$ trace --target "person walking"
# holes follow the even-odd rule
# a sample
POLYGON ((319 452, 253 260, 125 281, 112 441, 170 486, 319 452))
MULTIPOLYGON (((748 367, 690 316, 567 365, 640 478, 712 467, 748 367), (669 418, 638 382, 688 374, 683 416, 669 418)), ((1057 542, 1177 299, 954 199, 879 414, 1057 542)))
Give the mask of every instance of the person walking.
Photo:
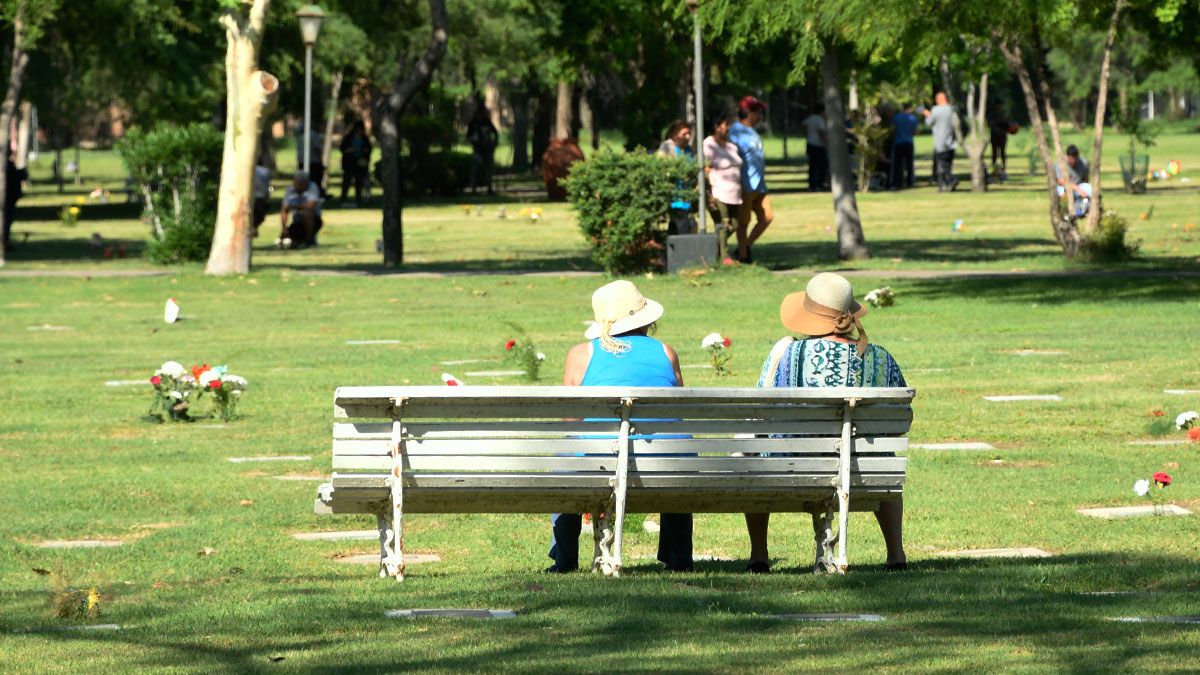
POLYGON ((747 263, 752 262, 751 247, 765 231, 773 220, 773 211, 765 178, 765 157, 762 141, 755 128, 760 122, 767 105, 751 95, 747 95, 739 101, 738 120, 730 128, 729 138, 738 149, 743 162, 741 173, 742 186, 742 202, 739 210, 737 230, 738 260, 747 263), (753 230, 747 233, 752 214, 758 218, 753 230))
POLYGON ((470 190, 474 194, 481 183, 486 187, 487 194, 493 195, 492 175, 495 150, 498 143, 498 131, 492 122, 490 113, 483 99, 477 96, 475 112, 467 128, 467 139, 472 147, 470 178, 470 190))
POLYGON ((899 189, 912 187, 914 183, 914 139, 918 124, 916 117, 913 113, 913 106, 911 102, 905 104, 902 111, 896 113, 892 118, 894 133, 891 156, 890 179, 890 188, 899 189))
POLYGON ((347 205, 347 199, 350 186, 353 185, 355 194, 355 204, 360 207, 364 205, 363 196, 368 184, 370 160, 373 149, 363 121, 356 120, 350 130, 341 140, 339 147, 341 153, 342 183, 340 202, 343 206, 347 205))
MULTIPOLYGON (((693 191, 680 182, 677 186, 676 193, 670 204, 668 228, 668 235, 688 234, 694 234, 696 229, 692 215, 693 191)), ((679 157, 689 159, 695 159, 692 147, 693 132, 691 124, 683 120, 675 120, 668 128, 665 139, 656 151, 657 156, 668 158, 679 157)))
POLYGON ((990 134, 990 142, 992 149, 992 162, 993 172, 1001 182, 1007 180, 1007 143, 1013 124, 1006 112, 1002 101, 995 101, 988 118, 990 134))
POLYGON ((829 179, 829 167, 828 152, 826 144, 826 121, 824 115, 824 105, 819 102, 811 113, 802 123, 806 130, 808 166, 808 189, 813 192, 825 190, 829 179))
POLYGON ((741 189, 741 174, 743 162, 736 145, 729 140, 729 132, 733 117, 730 113, 722 113, 714 118, 712 134, 703 140, 702 146, 705 162, 705 175, 709 185, 708 204, 710 211, 714 212, 714 219, 720 223, 720 233, 722 246, 724 250, 726 240, 736 229, 737 216, 742 202, 741 189))
MULTIPOLYGON (((567 354, 563 378, 563 386, 658 387, 682 387, 683 382, 677 353, 669 346, 650 336, 664 312, 662 304, 643 297, 633 283, 619 279, 597 289, 591 297, 595 321, 584 334, 588 341, 575 345, 567 354)), ((664 564, 667 571, 686 572, 693 570, 692 548, 693 519, 691 514, 665 513, 661 516, 657 559, 664 564)), ((548 556, 555 562, 544 571, 550 573, 569 573, 579 568, 578 540, 582 523, 582 514, 553 514, 553 543, 548 556)), ((633 436, 637 439, 651 438, 647 436, 633 436)))
POLYGON ((957 183, 953 170, 953 164, 957 142, 955 138, 954 123, 956 112, 950 104, 946 93, 938 91, 935 96, 935 105, 932 109, 924 111, 925 124, 931 128, 934 142, 934 173, 939 192, 955 190, 957 183))

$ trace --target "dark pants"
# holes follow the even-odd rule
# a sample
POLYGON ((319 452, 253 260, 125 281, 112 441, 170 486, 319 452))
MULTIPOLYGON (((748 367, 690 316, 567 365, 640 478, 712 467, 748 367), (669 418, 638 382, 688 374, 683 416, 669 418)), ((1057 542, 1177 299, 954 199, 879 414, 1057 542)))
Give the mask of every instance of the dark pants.
POLYGON ((890 186, 895 189, 912 187, 914 183, 914 147, 912 143, 894 143, 892 150, 890 180, 890 186))
POLYGON ((696 233, 696 222, 689 210, 673 208, 670 211, 670 215, 668 223, 668 235, 683 235, 696 233))
POLYGON ((823 191, 829 179, 829 168, 828 149, 823 146, 815 146, 810 144, 807 148, 809 169, 808 180, 809 191, 823 191))
POLYGON ((1008 133, 993 134, 990 139, 992 150, 992 165, 998 164, 1002 169, 1006 169, 1007 161, 1007 147, 1008 133))
POLYGON ((469 189, 474 193, 479 185, 485 187, 490 195, 493 191, 492 182, 492 176, 494 160, 494 149, 476 149, 472 151, 469 189))
POLYGON ((314 158, 310 160, 309 176, 311 181, 317 185, 322 199, 326 196, 324 185, 325 166, 314 158))
POLYGON ((9 248, 11 231, 13 220, 15 216, 15 209, 16 205, 15 200, 9 201, 7 200, 3 207, 3 215, 4 219, 2 235, 3 243, 6 250, 9 248))
MULTIPOLYGON (((665 514, 660 514, 661 518, 657 559, 665 564, 668 570, 679 571, 692 570, 692 548, 693 520, 691 514, 665 514)), ((552 514, 554 540, 548 556, 555 561, 555 567, 560 571, 573 571, 579 568, 578 543, 583 517, 579 514, 552 514)), ((593 523, 593 527, 599 527, 599 523, 593 523)))
POLYGON ((292 222, 288 228, 287 235, 292 241, 294 247, 317 246, 317 234, 324 225, 321 216, 311 212, 296 212, 292 222))
POLYGON ((342 164, 343 174, 340 201, 345 202, 347 198, 351 184, 354 189, 356 205, 363 205, 363 192, 366 190, 368 178, 368 166, 358 164, 357 162, 351 161, 342 164))
POLYGON ((935 180, 940 191, 949 189, 953 189, 957 181, 953 172, 953 162, 956 152, 952 149, 946 151, 934 153, 935 180))

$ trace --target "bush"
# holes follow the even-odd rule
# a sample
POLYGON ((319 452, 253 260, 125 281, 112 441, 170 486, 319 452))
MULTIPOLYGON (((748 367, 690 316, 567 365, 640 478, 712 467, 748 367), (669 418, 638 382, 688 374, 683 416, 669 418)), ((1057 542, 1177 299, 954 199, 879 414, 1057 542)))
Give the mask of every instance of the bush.
POLYGON ((1127 242, 1129 227, 1127 220, 1114 210, 1106 210, 1101 215, 1096 231, 1083 243, 1083 253, 1091 262, 1124 262, 1134 258, 1140 246, 1140 241, 1127 242))
POLYGON ((681 188, 695 190, 696 164, 688 159, 659 157, 638 149, 627 153, 606 149, 598 152, 589 160, 576 163, 565 181, 569 199, 577 212, 580 227, 593 249, 592 259, 611 274, 629 274, 646 272, 661 249, 665 230, 657 228, 668 221, 670 203, 681 188))
POLYGON ((165 125, 148 132, 133 128, 116 146, 145 206, 144 216, 152 223, 152 239, 147 249, 149 259, 161 264, 206 260, 210 249, 216 215, 216 195, 219 181, 223 136, 209 125, 192 124, 180 127, 165 125))

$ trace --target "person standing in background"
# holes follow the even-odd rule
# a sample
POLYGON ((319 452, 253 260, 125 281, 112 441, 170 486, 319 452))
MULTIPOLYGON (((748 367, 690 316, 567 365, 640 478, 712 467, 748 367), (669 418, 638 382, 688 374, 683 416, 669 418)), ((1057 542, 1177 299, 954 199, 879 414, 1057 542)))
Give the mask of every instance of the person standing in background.
POLYGON ((483 99, 477 96, 475 111, 467 128, 467 139, 472 147, 470 182, 470 190, 474 194, 481 181, 486 187, 487 194, 493 194, 492 177, 495 149, 498 143, 498 132, 491 120, 491 116, 483 99))
POLYGON ((1007 180, 1007 144, 1012 124, 1006 112, 1002 101, 995 101, 988 118, 992 151, 992 157, 993 173, 1002 181, 1007 180))
POLYGON ((954 126, 955 111, 949 103, 947 93, 938 91, 935 97, 935 106, 930 110, 924 111, 925 124, 931 128, 934 142, 934 174, 939 192, 956 189, 957 181, 953 172, 953 163, 956 145, 954 126))
POLYGON ((729 139, 729 131, 733 115, 723 112, 714 119, 712 134, 703 140, 702 146, 705 162, 705 173, 710 189, 708 195, 709 209, 715 213, 715 218, 720 224, 719 232, 723 241, 736 230, 736 219, 742 201, 741 190, 741 179, 742 159, 736 146, 729 139))
POLYGON ((824 116, 824 105, 818 103, 812 112, 802 123, 806 130, 808 165, 808 191, 823 191, 828 182, 828 152, 825 141, 826 135, 826 122, 824 116))
POLYGON ((28 179, 28 171, 23 168, 17 168, 11 153, 7 158, 6 181, 6 189, 3 207, 3 215, 4 219, 2 235, 5 250, 11 250, 10 236, 17 202, 23 195, 24 182, 28 179))
POLYGON ((355 204, 360 207, 364 205, 363 194, 369 180, 369 171, 370 159, 373 149, 362 120, 356 120, 351 129, 342 139, 339 147, 341 154, 341 165, 343 176, 340 201, 344 207, 347 203, 349 186, 353 185, 355 193, 355 204))
POLYGON ((765 156, 761 138, 754 128, 758 125, 767 106, 751 94, 739 100, 738 121, 730 127, 730 139, 737 147, 742 160, 742 202, 738 217, 737 236, 738 249, 737 256, 738 261, 747 263, 752 262, 750 248, 765 231, 773 220, 773 212, 765 178, 765 156), (758 216, 754 229, 746 234, 752 214, 758 216))
MULTIPOLYGON (((694 160, 694 152, 691 146, 693 136, 691 124, 683 120, 675 120, 668 128, 666 138, 660 145, 656 152, 658 156, 668 158, 680 157, 694 160)), ((668 234, 694 234, 696 229, 691 214, 693 191, 680 183, 675 196, 671 201, 668 234)))
POLYGON ((894 134, 891 157, 890 186, 893 190, 912 187, 914 183, 914 139, 918 124, 916 117, 913 113, 913 103, 906 103, 901 111, 896 113, 892 119, 894 134))

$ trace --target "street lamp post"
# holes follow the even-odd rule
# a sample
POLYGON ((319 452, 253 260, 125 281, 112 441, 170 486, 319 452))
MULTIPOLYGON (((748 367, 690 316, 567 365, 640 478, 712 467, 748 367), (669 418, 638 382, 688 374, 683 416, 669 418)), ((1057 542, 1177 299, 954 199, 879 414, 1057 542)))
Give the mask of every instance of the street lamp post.
POLYGON ((698 232, 703 233, 707 232, 707 208, 704 166, 705 162, 702 143, 704 136, 703 74, 702 53, 702 40, 700 24, 698 13, 699 0, 689 0, 688 7, 693 16, 694 28, 694 54, 693 58, 694 66, 693 71, 695 95, 695 110, 696 124, 693 135, 695 147, 694 152, 699 165, 698 176, 698 209, 699 223, 698 232))
POLYGON ((300 27, 302 39, 305 45, 306 54, 305 77, 305 98, 303 152, 302 170, 308 174, 310 167, 311 142, 312 76, 312 69, 313 49, 319 34, 321 23, 325 15, 322 9, 316 5, 306 5, 296 12, 300 27))

